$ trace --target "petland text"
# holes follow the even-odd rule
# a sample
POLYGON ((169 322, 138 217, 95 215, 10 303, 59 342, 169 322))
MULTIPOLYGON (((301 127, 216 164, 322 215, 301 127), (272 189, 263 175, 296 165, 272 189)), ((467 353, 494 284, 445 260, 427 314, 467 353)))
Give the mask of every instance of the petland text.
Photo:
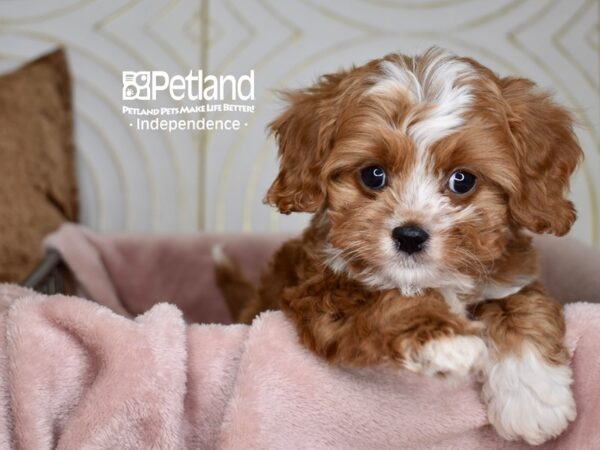
POLYGON ((123 91, 123 100, 157 100, 160 96, 168 93, 173 100, 180 101, 186 99, 193 101, 221 101, 232 100, 251 101, 255 100, 254 81, 254 69, 247 74, 238 77, 231 75, 204 75, 202 70, 191 71, 186 75, 171 75, 164 71, 122 71, 123 91))

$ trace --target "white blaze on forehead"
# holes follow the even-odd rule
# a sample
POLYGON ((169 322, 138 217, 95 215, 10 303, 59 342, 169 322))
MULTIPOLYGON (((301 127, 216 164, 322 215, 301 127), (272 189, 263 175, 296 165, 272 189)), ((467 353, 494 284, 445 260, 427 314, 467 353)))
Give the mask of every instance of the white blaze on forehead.
POLYGON ((424 153, 432 144, 452 133, 464 123, 464 114, 472 103, 473 99, 472 90, 469 80, 473 80, 477 74, 470 65, 451 54, 440 50, 432 50, 424 57, 425 63, 418 62, 413 58, 409 64, 402 61, 383 61, 380 66, 382 74, 376 84, 370 89, 369 93, 380 94, 388 94, 399 89, 405 90, 409 95, 413 104, 414 111, 408 114, 400 128, 413 139, 420 154, 424 153), (431 109, 416 122, 413 114, 419 110, 419 105, 431 109), (418 64, 424 64, 421 68, 418 64))
POLYGON ((392 92, 400 90, 407 91, 414 103, 422 103, 424 96, 421 83, 415 73, 415 67, 409 68, 405 64, 388 61, 384 61, 380 63, 380 68, 383 74, 377 81, 377 83, 371 87, 368 93, 388 95, 392 92))
POLYGON ((401 123, 397 125, 400 132, 407 134, 414 141, 416 150, 416 163, 404 185, 401 201, 404 209, 426 210, 432 215, 448 216, 454 211, 447 198, 440 193, 440 185, 443 181, 441 174, 434 172, 433 168, 434 156, 430 150, 433 144, 453 133, 464 124, 465 114, 473 102, 473 87, 471 82, 477 77, 477 73, 469 64, 450 53, 437 49, 428 51, 421 59, 390 61, 383 61, 380 65, 381 75, 368 93, 376 95, 389 95, 400 90, 409 96, 411 104, 410 109, 401 123))
POLYGON ((461 312, 459 294, 471 292, 475 285, 475 279, 446 266, 443 256, 443 236, 450 228, 474 214, 474 208, 453 205, 449 198, 439 190, 444 181, 444 175, 434 171, 434 156, 430 150, 433 144, 455 132, 465 121, 465 114, 473 103, 473 87, 471 81, 477 77, 476 71, 467 63, 448 53, 433 49, 420 60, 414 59, 406 61, 383 61, 380 66, 381 73, 366 95, 389 97, 401 93, 410 99, 410 109, 400 124, 394 124, 395 129, 414 140, 416 151, 416 162, 401 184, 401 192, 389 189, 397 204, 386 225, 381 231, 379 253, 376 260, 383 262, 357 272, 347 263, 352 260, 353 252, 340 250, 329 246, 324 249, 326 264, 337 273, 345 273, 376 289, 398 289, 406 296, 420 294, 424 288, 443 289, 445 299, 456 312, 461 312), (398 251, 389 233, 394 227, 414 220, 422 224, 430 234, 426 260, 418 263, 398 255, 398 251))

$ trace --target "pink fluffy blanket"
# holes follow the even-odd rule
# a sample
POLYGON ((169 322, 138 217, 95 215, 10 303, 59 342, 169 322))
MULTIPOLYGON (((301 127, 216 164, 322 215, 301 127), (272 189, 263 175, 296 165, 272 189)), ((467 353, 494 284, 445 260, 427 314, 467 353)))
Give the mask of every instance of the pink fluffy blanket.
MULTIPOLYGON (((415 448, 439 449, 526 448, 524 444, 503 442, 488 424, 475 379, 454 383, 381 368, 350 370, 330 366, 298 345, 295 331, 279 312, 267 312, 256 319, 252 325, 185 324, 194 320, 228 320, 220 298, 214 289, 208 251, 216 236, 192 236, 170 239, 155 237, 97 236, 76 226, 67 226, 47 241, 47 245, 60 250, 87 294, 111 308, 80 298, 60 296, 46 297, 13 285, 0 285, 0 302, 4 310, 0 317, 0 448, 205 449, 358 449, 415 448), (148 311, 134 319, 125 316, 150 307, 148 311), (177 302, 182 308, 166 303, 155 304, 159 299, 177 302)), ((600 449, 600 350, 600 305, 585 303, 567 305, 567 345, 573 353, 578 418, 563 435, 543 448, 570 449, 600 449)), ((570 286, 590 300, 599 300, 598 271, 600 256, 581 247, 578 258, 587 258, 580 272, 592 269, 585 280, 545 268, 555 295, 570 286)), ((279 239, 237 237, 228 238, 226 246, 256 274, 279 239)), ((573 243, 561 248, 563 241, 541 242, 543 258, 574 272, 569 256, 573 243)))

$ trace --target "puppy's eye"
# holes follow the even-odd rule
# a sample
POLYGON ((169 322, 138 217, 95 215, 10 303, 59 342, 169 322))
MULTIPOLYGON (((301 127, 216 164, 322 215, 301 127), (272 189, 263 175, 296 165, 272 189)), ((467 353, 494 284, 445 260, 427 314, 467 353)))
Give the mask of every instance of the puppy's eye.
POLYGON ((380 166, 374 165, 361 169, 360 174, 361 180, 364 185, 368 188, 374 190, 378 190, 383 188, 386 184, 386 174, 384 169, 380 166))
POLYGON ((477 179, 476 176, 468 172, 461 170, 459 170, 452 173, 448 182, 448 186, 451 191, 455 193, 462 194, 470 192, 474 188, 477 179))

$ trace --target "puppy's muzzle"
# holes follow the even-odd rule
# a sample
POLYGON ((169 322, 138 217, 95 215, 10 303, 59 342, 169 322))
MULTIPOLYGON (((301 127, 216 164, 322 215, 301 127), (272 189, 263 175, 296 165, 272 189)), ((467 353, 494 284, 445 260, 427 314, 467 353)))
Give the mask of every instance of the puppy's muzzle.
POLYGON ((408 254, 409 255, 419 252, 423 250, 426 242, 429 238, 429 234, 421 228, 415 225, 404 225, 393 229, 392 234, 392 238, 394 241, 398 250, 408 254))

